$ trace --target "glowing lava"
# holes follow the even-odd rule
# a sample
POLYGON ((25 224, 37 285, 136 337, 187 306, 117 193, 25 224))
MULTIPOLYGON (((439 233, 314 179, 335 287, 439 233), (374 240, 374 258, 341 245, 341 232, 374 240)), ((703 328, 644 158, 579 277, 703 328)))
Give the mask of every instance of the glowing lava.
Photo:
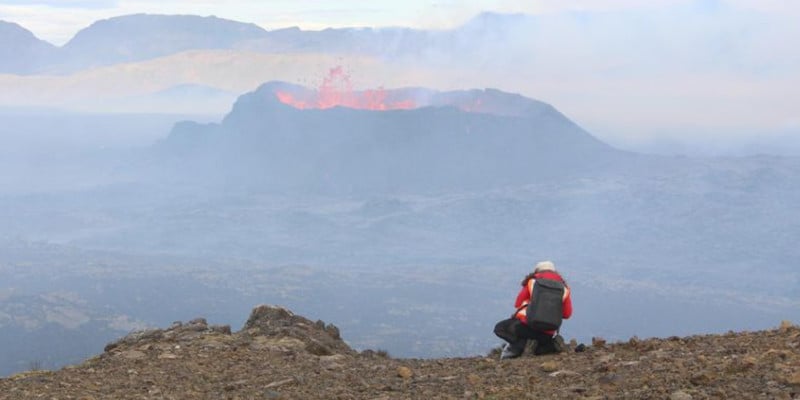
POLYGON ((349 74, 345 73, 341 65, 330 69, 317 91, 307 98, 303 98, 290 92, 278 90, 275 94, 279 101, 299 109, 326 109, 339 106, 348 108, 380 111, 387 110, 410 109, 416 108, 416 102, 410 99, 405 99, 394 101, 389 101, 387 92, 382 88, 357 92, 353 90, 349 74))

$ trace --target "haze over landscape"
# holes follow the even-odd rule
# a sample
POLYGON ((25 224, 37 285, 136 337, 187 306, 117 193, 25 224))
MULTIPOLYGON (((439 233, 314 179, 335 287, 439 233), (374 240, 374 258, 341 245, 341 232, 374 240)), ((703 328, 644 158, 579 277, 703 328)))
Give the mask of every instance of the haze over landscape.
POLYGON ((263 2, 109 1, 0 1, 0 201, 0 343, 0 376, 36 367, 54 368, 84 360, 127 332, 200 316, 239 327, 254 304, 280 304, 309 317, 337 323, 344 340, 355 349, 384 349, 394 356, 431 358, 484 354, 500 342, 492 333, 493 323, 510 315, 518 282, 538 260, 552 259, 572 286, 576 312, 561 332, 569 339, 648 337, 763 329, 784 320, 800 321, 800 252, 796 244, 800 226, 800 125, 796 110, 800 85, 799 6, 779 1, 623 1, 439 2, 375 2, 368 8, 348 0, 333 8, 317 2, 263 2))
POLYGON ((336 6, 317 2, 271 1, 268 6, 252 1, 213 2, 88 0, 84 1, 7 1, 0 4, 0 20, 19 25, 2 27, 8 38, 2 46, 0 73, 25 74, 0 78, 0 104, 54 105, 92 111, 209 111, 222 116, 235 97, 269 80, 279 80, 311 86, 317 85, 329 68, 341 64, 352 74, 356 88, 420 86, 443 90, 491 87, 549 101, 600 138, 621 147, 650 152, 710 155, 772 153, 798 155, 797 133, 800 126, 793 105, 800 103, 795 87, 800 86, 800 59, 793 43, 800 34, 798 5, 784 1, 719 0, 593 1, 437 1, 379 2, 368 8, 355 1, 337 2, 336 6), (188 85, 214 88, 190 102, 145 99, 188 85), (217 16, 201 24, 191 19, 115 18, 139 13, 217 16), (214 35, 197 35, 204 24, 214 35), (13 50, 25 42, 25 50, 13 50), (112 62, 129 61, 113 67, 112 62))

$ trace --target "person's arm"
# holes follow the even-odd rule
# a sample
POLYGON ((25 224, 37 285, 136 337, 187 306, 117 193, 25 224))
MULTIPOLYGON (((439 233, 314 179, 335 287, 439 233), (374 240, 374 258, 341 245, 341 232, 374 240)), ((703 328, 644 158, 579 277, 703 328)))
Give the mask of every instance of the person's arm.
POLYGON ((521 289, 517 296, 515 303, 515 308, 520 309, 518 308, 522 307, 523 303, 530 300, 530 294, 527 289, 527 285, 521 287, 521 289))
POLYGON ((563 319, 569 319, 571 316, 573 311, 571 299, 571 291, 568 287, 567 290, 567 294, 563 301, 562 306, 562 315, 563 319))

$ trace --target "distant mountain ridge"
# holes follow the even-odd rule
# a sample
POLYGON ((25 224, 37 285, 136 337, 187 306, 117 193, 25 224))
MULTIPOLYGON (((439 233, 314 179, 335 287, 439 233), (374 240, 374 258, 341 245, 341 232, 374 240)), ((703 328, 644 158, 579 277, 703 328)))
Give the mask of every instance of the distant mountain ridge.
POLYGON ((49 43, 39 39, 31 32, 17 24, 8 22, 0 21, 0 74, 5 73, 20 74, 29 72, 52 61, 56 56, 58 52, 58 48, 49 43))
POLYGON ((409 60, 450 61, 454 58, 478 57, 484 62, 493 57, 488 57, 497 42, 510 35, 515 37, 524 36, 522 32, 532 26, 533 17, 521 14, 505 14, 485 13, 479 15, 460 27, 449 30, 423 30, 407 28, 332 28, 316 31, 307 31, 296 28, 277 29, 269 31, 259 26, 210 16, 133 14, 100 20, 81 30, 60 49, 44 41, 32 42, 33 35, 13 34, 0 29, 0 43, 9 48, 45 52, 46 57, 30 57, 23 63, 5 57, 0 59, 0 71, 18 74, 33 74, 43 72, 73 72, 93 67, 145 60, 190 50, 207 49, 233 49, 272 53, 295 52, 314 52, 328 54, 351 54, 368 55, 409 60))
POLYGON ((98 21, 78 32, 74 38, 64 45, 67 66, 71 69, 141 60, 173 54, 186 50, 203 49, 229 49, 239 42, 265 37, 267 31, 254 24, 249 24, 213 17, 202 17, 190 15, 162 15, 136 14, 98 21))

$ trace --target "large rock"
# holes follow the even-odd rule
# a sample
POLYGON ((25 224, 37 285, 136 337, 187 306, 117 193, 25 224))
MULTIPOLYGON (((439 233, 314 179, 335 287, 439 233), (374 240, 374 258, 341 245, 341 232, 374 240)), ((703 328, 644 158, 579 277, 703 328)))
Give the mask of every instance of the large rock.
POLYGON ((305 350, 313 354, 323 356, 334 354, 355 354, 355 351, 351 348, 341 339, 339 330, 336 326, 319 321, 313 322, 286 309, 278 306, 260 305, 253 309, 240 334, 252 336, 263 336, 277 338, 292 338, 302 341, 305 345, 305 350))

